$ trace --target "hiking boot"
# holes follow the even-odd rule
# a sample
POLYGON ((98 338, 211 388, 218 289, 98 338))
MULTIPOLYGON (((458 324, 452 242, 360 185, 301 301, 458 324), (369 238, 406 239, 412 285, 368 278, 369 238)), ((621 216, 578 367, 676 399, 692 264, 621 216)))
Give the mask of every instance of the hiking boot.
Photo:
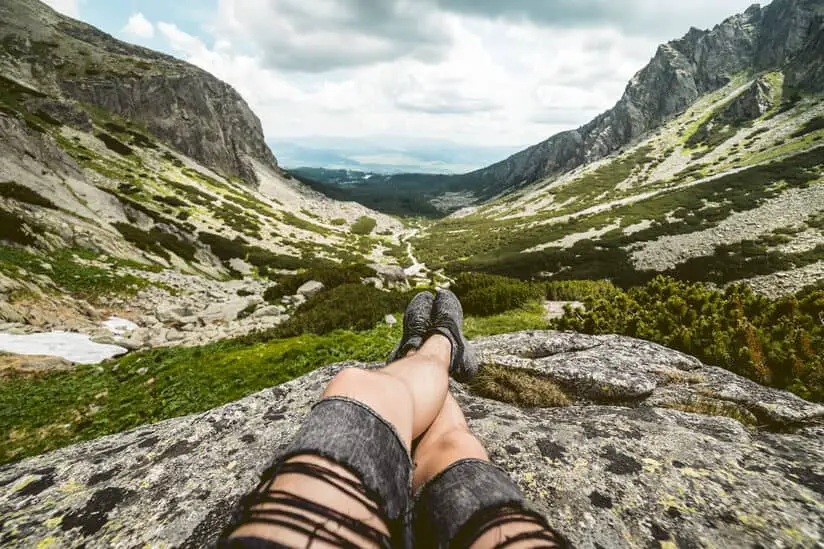
POLYGON ((403 334, 399 343, 390 355, 387 364, 397 361, 405 357, 410 350, 416 350, 421 347, 426 335, 430 329, 430 319, 435 297, 429 292, 422 292, 415 296, 409 304, 404 314, 403 327, 403 334))
POLYGON ((452 349, 450 365, 450 373, 457 381, 467 381, 473 378, 478 371, 479 361, 472 345, 467 341, 462 332, 463 319, 463 311, 460 301, 454 293, 448 290, 439 290, 434 301, 428 336, 437 334, 446 337, 452 345, 452 349))

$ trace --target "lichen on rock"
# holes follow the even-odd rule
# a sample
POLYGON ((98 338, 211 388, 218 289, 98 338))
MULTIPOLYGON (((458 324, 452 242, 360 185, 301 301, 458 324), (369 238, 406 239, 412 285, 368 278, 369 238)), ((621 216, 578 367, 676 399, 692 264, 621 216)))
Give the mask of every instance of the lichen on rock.
MULTIPOLYGON (((528 410, 476 396, 457 382, 451 386, 476 434, 486 446, 493 461, 505 468, 555 527, 579 547, 647 547, 652 542, 669 542, 680 547, 747 547, 766 542, 780 546, 814 546, 824 541, 824 408, 784 392, 769 389, 661 346, 618 336, 591 336, 552 332, 528 332, 481 339, 477 343, 485 360, 545 376, 563 386, 574 401, 570 407, 528 410), (751 428, 732 418, 670 409, 697 396, 746 411, 758 419, 751 428), (609 404, 597 403, 590 388, 597 385, 623 396, 609 404)), ((226 522, 237 499, 255 485, 258 475, 286 445, 328 381, 344 367, 373 367, 377 365, 346 363, 326 367, 301 378, 205 413, 178 418, 46 454, 0 468, 0 538, 5 546, 28 547, 47 539, 60 546, 110 547, 159 546, 196 547, 211 544, 226 522)))

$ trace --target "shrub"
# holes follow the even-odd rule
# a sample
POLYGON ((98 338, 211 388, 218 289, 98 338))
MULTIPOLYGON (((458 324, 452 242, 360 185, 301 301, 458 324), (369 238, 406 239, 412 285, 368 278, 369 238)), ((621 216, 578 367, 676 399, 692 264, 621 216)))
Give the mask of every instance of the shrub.
POLYGON ((32 245, 36 243, 36 239, 28 232, 24 228, 26 224, 25 220, 12 212, 0 209, 0 240, 3 240, 24 245, 32 245))
POLYGON ((620 334, 652 341, 690 354, 709 364, 722 367, 763 384, 792 391, 804 398, 824 402, 824 357, 820 352, 824 345, 824 290, 815 287, 797 295, 774 300, 755 294, 747 286, 732 286, 723 292, 708 289, 701 284, 690 284, 659 276, 646 285, 605 298, 593 297, 585 300, 586 311, 569 312, 554 325, 559 329, 577 331, 593 334, 620 334))
POLYGON ((791 137, 795 138, 804 136, 808 134, 819 130, 824 129, 824 116, 817 116, 808 121, 802 128, 792 134, 791 137))
POLYGON ((42 196, 35 191, 23 185, 17 183, 13 181, 0 183, 0 196, 12 199, 20 202, 38 206, 51 209, 57 209, 54 203, 50 200, 42 196))
POLYGON ((534 300, 543 298, 545 290, 541 284, 520 281, 515 279, 500 276, 477 273, 463 273, 457 276, 453 290, 461 300, 464 310, 468 314, 483 316, 490 316, 519 308, 534 300))
POLYGON ((98 132, 95 136, 105 144, 108 149, 121 155, 128 156, 133 154, 132 148, 110 135, 104 132, 98 132))
POLYGON ((409 299, 408 294, 396 292, 384 292, 373 287, 357 283, 358 284, 344 284, 316 295, 300 308, 296 314, 285 323, 274 329, 273 334, 277 337, 290 337, 307 333, 324 334, 340 329, 359 331, 371 329, 384 319, 386 315, 401 312, 405 309, 409 299))
POLYGON ((216 234, 205 232, 200 232, 197 237, 201 242, 208 246, 217 257, 224 261, 228 261, 234 258, 238 258, 243 259, 246 254, 245 248, 248 243, 243 238, 239 237, 232 240, 216 234))
POLYGON ((336 218, 331 221, 331 224, 335 226, 342 226, 346 224, 347 223, 346 219, 340 218, 336 218))
POLYGON ((296 275, 282 276, 276 279, 279 285, 268 288, 263 298, 272 303, 279 301, 282 297, 295 294, 302 285, 309 281, 315 280, 323 283, 326 290, 330 290, 345 284, 359 284, 362 278, 373 276, 375 272, 365 265, 358 264, 345 266, 341 265, 316 266, 296 275))
POLYGON ((155 201, 174 207, 179 207, 181 208, 190 206, 188 203, 176 197, 172 196, 155 195, 153 198, 155 201))
POLYGON ((153 228, 148 232, 142 230, 132 225, 124 223, 115 223, 113 226, 118 230, 125 239, 140 249, 159 256, 169 261, 170 256, 167 250, 171 251, 180 257, 189 261, 194 260, 196 249, 191 243, 184 241, 173 235, 165 232, 157 228, 153 228))
POLYGON ((525 370, 494 365, 485 365, 480 370, 476 378, 471 382, 470 389, 480 396, 524 407, 536 408, 559 407, 568 406, 573 403, 560 387, 551 381, 539 375, 525 370))
POLYGON ((377 220, 367 216, 363 216, 356 220, 351 227, 351 233, 359 235, 368 235, 372 233, 377 226, 377 220))

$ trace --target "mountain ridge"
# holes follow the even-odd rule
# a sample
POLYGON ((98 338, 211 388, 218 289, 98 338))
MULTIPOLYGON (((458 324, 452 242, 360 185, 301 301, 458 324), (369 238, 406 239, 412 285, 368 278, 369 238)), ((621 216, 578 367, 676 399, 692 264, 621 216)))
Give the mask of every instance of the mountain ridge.
MULTIPOLYGON (((5 74, 51 95, 93 105, 144 125, 151 134, 167 142, 180 152, 229 175, 238 177, 251 185, 257 184, 255 171, 248 159, 253 159, 272 169, 277 169, 277 161, 265 142, 260 121, 233 87, 196 66, 168 55, 121 41, 90 25, 64 16, 35 0, 13 0, 0 7, 0 18, 5 24, 0 33, 0 42, 7 55, 0 57, 0 66, 5 74)), ((52 107, 53 114, 60 116, 61 109, 52 107)))

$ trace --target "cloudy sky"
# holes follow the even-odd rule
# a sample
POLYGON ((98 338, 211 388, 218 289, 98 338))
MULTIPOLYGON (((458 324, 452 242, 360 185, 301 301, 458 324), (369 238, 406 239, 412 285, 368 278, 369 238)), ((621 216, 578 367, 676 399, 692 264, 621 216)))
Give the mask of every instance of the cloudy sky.
POLYGON ((659 43, 682 35, 692 26, 707 28, 751 5, 751 0, 693 0, 689 2, 665 2, 654 0, 47 0, 55 9, 93 24, 120 38, 182 57, 229 82, 244 96, 262 120, 267 137, 272 141, 355 138, 380 144, 396 138, 418 142, 447 140, 470 147, 520 147, 535 143, 559 131, 578 126, 617 102, 629 78, 649 61, 659 43))

